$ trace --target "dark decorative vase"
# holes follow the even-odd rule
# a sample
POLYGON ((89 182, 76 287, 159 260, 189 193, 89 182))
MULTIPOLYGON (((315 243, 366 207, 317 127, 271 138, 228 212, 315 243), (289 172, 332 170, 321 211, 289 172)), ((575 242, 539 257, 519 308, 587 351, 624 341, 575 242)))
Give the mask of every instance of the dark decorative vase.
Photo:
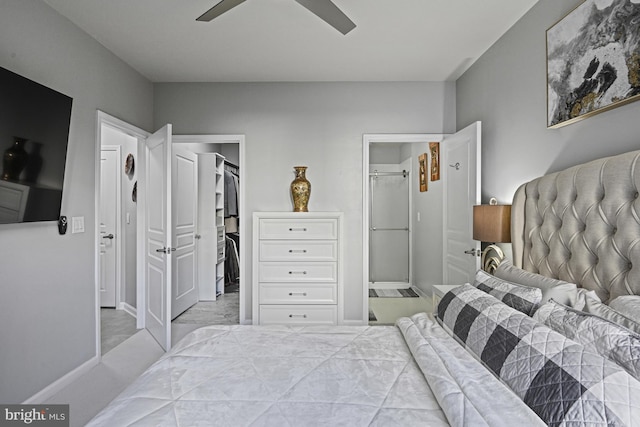
POLYGON ((305 175, 307 167, 305 166, 296 166, 294 168, 296 172, 296 176, 291 185, 291 190, 294 206, 293 212, 308 212, 308 205, 311 189, 311 183, 307 180, 305 175))
POLYGON ((24 148, 24 146, 27 141, 26 139, 18 137, 14 137, 14 144, 6 150, 5 150, 3 158, 3 169, 2 180, 19 180, 19 176, 26 164, 28 159, 28 154, 24 148))

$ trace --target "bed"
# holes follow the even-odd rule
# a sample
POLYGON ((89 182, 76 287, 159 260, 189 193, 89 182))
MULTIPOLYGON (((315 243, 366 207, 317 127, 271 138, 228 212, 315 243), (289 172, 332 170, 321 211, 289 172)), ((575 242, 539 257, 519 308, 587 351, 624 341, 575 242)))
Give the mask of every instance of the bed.
POLYGON ((364 426, 433 426, 640 425, 640 319, 637 315, 640 286, 640 152, 633 152, 581 165, 525 183, 515 194, 512 213, 513 262, 503 262, 493 276, 479 270, 473 283, 463 284, 445 295, 433 314, 421 313, 399 320, 395 326, 330 327, 320 326, 209 326, 191 332, 103 410, 88 424, 92 426, 164 425, 295 426, 327 425, 364 426))

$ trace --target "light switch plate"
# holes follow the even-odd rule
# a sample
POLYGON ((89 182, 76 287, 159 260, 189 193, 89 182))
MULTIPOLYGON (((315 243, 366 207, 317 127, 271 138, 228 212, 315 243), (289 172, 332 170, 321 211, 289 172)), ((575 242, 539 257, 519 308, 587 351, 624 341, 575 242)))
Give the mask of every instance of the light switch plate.
POLYGON ((72 233, 81 233, 85 232, 84 220, 83 216, 79 217, 72 217, 72 233))

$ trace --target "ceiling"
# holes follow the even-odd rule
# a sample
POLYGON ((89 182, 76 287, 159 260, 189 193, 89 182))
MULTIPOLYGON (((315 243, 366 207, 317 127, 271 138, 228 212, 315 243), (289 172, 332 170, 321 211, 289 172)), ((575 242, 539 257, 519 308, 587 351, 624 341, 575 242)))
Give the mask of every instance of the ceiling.
POLYGON ((276 81, 436 81, 455 80, 537 2, 537 0, 333 0, 358 26, 345 36, 340 33, 293 0, 248 0, 210 22, 196 22, 196 18, 219 1, 213 0, 43 0, 93 37, 108 49, 153 82, 247 82, 276 81))

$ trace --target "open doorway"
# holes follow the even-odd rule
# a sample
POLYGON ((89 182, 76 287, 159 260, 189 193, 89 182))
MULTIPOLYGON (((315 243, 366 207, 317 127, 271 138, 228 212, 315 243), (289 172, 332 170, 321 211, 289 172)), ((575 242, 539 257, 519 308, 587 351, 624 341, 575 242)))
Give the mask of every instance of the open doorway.
POLYGON ((418 157, 429 152, 429 142, 442 142, 443 135, 419 134, 395 134, 391 135, 364 135, 363 146, 364 151, 363 180, 364 199, 363 214, 364 255, 363 292, 364 307, 370 324, 394 324, 399 317, 408 316, 421 311, 431 311, 430 285, 441 282, 441 262, 442 186, 440 182, 429 183, 428 191, 420 191, 420 173, 418 157))
MULTIPOLYGON (((367 322, 367 313, 371 323, 393 323, 398 316, 411 315, 419 310, 432 311, 433 285, 458 285, 472 280, 479 266, 479 243, 472 239, 472 207, 480 202, 481 150, 481 122, 476 122, 453 134, 364 134, 363 139, 363 237, 363 321, 367 322), (396 272, 405 272, 405 264, 409 265, 409 287, 417 292, 418 297, 396 297, 398 291, 391 289, 388 295, 369 297, 370 288, 377 293, 376 286, 371 286, 371 273, 377 274, 370 263, 380 263, 387 260, 383 255, 382 260, 372 257, 372 222, 370 216, 371 197, 377 197, 371 190, 370 175, 380 163, 389 163, 396 168, 390 171, 395 175, 408 158, 411 165, 410 183, 411 191, 408 226, 410 231, 409 255, 396 261, 396 272), (418 171, 420 158, 427 160, 423 165, 425 180, 418 171), (383 151, 390 148, 393 161, 388 160, 389 153, 375 153, 378 146, 383 151), (418 307, 411 305, 409 298, 416 304, 422 300, 418 307), (375 306, 379 307, 380 316, 376 315, 375 306)), ((389 244, 389 240, 382 239, 382 245, 389 244)), ((396 275, 385 278, 395 280, 396 275)), ((395 209, 392 214, 397 215, 399 211, 395 209)))
MULTIPOLYGON (((244 294, 243 279, 240 269, 242 230, 240 226, 242 191, 241 144, 239 136, 196 135, 174 135, 173 140, 175 166, 173 170, 173 186, 174 200, 178 197, 184 199, 178 202, 182 211, 174 210, 175 228, 183 235, 189 231, 188 223, 194 222, 196 231, 193 245, 196 255, 193 274, 182 274, 174 269, 173 281, 174 305, 181 307, 173 313, 172 330, 175 340, 196 327, 217 324, 231 325, 242 323, 241 304, 241 293, 244 294), (187 162, 195 165, 193 176, 194 184, 190 184, 185 172, 187 162), (188 302, 179 304, 175 299, 176 294, 185 295, 188 302), (194 290, 194 295, 188 296, 188 290, 194 290), (192 211, 186 206, 194 206, 192 211), (189 286, 193 280, 195 287, 189 286)), ((182 249, 176 245, 176 256, 182 249)), ((175 243, 180 240, 176 234, 175 243)))
MULTIPOLYGON (((173 254, 176 235, 156 241, 147 240, 159 219, 154 213, 158 209, 147 209, 152 205, 158 207, 158 199, 172 200, 172 188, 158 183, 166 182, 166 172, 172 169, 172 165, 151 157, 161 154, 156 147, 160 147, 160 141, 168 141, 162 144, 170 153, 173 147, 191 144, 218 144, 220 151, 237 162, 236 166, 239 170, 239 190, 237 202, 238 216, 237 226, 239 230, 245 229, 246 218, 243 201, 244 193, 243 165, 244 161, 244 135, 204 135, 176 137, 176 144, 172 144, 171 126, 167 125, 153 135, 105 113, 98 111, 97 117, 96 156, 96 206, 95 223, 100 224, 101 161, 103 133, 104 129, 114 130, 119 137, 135 142, 136 149, 121 148, 120 165, 115 168, 122 179, 122 202, 118 215, 121 227, 129 223, 133 238, 125 240, 121 230, 114 234, 113 245, 125 248, 119 251, 121 257, 125 257, 121 265, 136 265, 132 268, 121 267, 118 277, 128 277, 121 282, 113 313, 123 311, 136 319, 136 329, 147 328, 164 349, 168 349, 175 340, 171 338, 171 309, 173 296, 172 287, 172 274, 155 274, 163 271, 170 272, 176 268, 174 257, 165 255, 173 254), (135 172, 128 171, 129 154, 133 154, 135 172), (150 264, 150 258, 163 260, 163 268, 150 264), (153 321, 157 319, 162 312, 162 324, 156 325, 153 321), (127 212, 126 205, 131 200, 135 207, 127 212), (148 303, 147 299, 152 302, 164 301, 161 305, 148 303), (130 243, 134 249, 126 250, 130 243), (125 179, 122 174, 130 174, 125 179), (155 252, 164 252, 164 256, 155 252)), ((101 310, 100 291, 102 274, 100 244, 103 236, 112 233, 101 233, 96 226, 95 244, 95 259, 96 355, 102 355, 101 310)), ((244 290, 245 244, 238 247, 240 277, 237 281, 239 323, 249 323, 246 317, 246 294, 244 290)), ((174 228, 171 214, 162 214, 163 229, 170 230, 174 228)))
POLYGON ((99 112, 97 129, 98 151, 98 162, 96 166, 96 195, 97 253, 96 257, 97 309, 96 321, 98 336, 96 347, 97 354, 104 355, 138 331, 136 306, 137 292, 137 237, 138 233, 137 220, 136 192, 138 175, 136 167, 138 144, 149 135, 144 131, 105 114, 99 112))

